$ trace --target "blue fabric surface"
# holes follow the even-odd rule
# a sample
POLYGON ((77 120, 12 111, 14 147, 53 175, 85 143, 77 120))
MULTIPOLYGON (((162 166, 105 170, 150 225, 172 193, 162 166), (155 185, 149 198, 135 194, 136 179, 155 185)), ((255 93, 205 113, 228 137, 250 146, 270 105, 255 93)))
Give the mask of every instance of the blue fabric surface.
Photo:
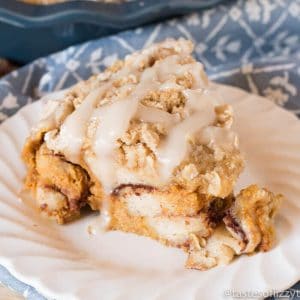
MULTIPOLYGON (((64 51, 39 60, 10 74, 0 81, 0 120, 4 120, 24 105, 33 101, 44 93, 67 87, 98 72, 118 58, 150 44, 164 39, 168 37, 184 37, 195 41, 195 56, 203 62, 211 79, 236 86, 267 97, 271 100, 296 114, 300 114, 300 100, 299 95, 300 87, 300 0, 253 0, 243 1, 229 1, 206 11, 125 32, 112 36, 69 48, 64 51)), ((45 299, 34 290, 12 277, 4 268, 0 268, 0 282, 25 295, 29 300, 45 299)), ((298 299, 291 292, 288 299, 298 299)), ((300 288, 299 284, 293 288, 300 288)))

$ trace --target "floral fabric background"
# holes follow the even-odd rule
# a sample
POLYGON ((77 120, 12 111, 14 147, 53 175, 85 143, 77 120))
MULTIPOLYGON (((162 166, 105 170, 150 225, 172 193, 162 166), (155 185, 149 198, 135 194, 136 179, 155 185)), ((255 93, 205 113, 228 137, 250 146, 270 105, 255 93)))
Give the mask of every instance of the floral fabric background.
MULTIPOLYGON (((80 80, 86 79, 92 74, 97 73, 117 59, 123 57, 127 54, 168 37, 183 37, 193 40, 195 44, 195 55, 205 66, 210 78, 216 81, 241 87, 254 93, 262 95, 300 116, 300 0, 245 0, 229 1, 224 4, 202 12, 125 32, 112 36, 71 47, 59 53, 38 60, 14 72, 0 80, 0 121, 3 121, 23 106, 37 99, 45 93, 67 87, 80 80)), ((13 278, 4 268, 0 267, 0 281, 22 294, 29 300, 44 299, 37 291, 13 278)), ((285 299, 298 299, 290 292, 285 299)))

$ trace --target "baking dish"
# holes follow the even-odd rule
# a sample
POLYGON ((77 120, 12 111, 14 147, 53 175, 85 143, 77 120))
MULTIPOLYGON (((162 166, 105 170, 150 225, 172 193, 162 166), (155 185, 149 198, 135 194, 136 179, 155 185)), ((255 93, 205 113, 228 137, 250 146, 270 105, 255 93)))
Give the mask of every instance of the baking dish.
POLYGON ((120 3, 107 3, 91 1, 70 1, 63 3, 48 5, 34 5, 25 3, 15 0, 0 0, 0 37, 1 41, 0 56, 10 59, 18 63, 23 64, 33 60, 37 58, 62 49, 68 46, 114 33, 141 25, 160 20, 172 16, 180 15, 204 8, 210 7, 222 1, 223 0, 166 0, 162 1, 148 0, 136 0, 120 3))

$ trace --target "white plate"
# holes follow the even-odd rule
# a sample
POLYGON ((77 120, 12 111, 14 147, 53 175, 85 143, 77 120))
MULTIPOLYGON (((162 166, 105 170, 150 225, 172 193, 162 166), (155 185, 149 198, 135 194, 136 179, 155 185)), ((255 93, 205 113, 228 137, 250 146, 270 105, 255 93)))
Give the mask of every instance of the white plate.
POLYGON ((299 257, 300 241, 300 201, 300 123, 296 117, 265 99, 245 92, 240 89, 218 85, 217 87, 228 102, 232 102, 235 112, 235 127, 240 136, 241 146, 247 159, 247 167, 239 182, 239 187, 256 182, 274 191, 283 193, 287 199, 276 222, 279 240, 274 249, 267 253, 241 257, 228 266, 216 268, 205 272, 183 269, 185 256, 180 250, 165 247, 149 239, 119 232, 113 232, 89 237, 86 227, 98 217, 94 215, 62 227, 42 218, 18 198, 25 172, 20 156, 22 146, 31 126, 36 122, 41 108, 40 102, 29 105, 4 123, 0 128, 0 262, 14 275, 21 280, 35 287, 46 297, 60 299, 131 299, 173 299, 230 299, 226 294, 242 292, 255 293, 262 297, 269 293, 287 288, 300 279, 300 261, 299 257))

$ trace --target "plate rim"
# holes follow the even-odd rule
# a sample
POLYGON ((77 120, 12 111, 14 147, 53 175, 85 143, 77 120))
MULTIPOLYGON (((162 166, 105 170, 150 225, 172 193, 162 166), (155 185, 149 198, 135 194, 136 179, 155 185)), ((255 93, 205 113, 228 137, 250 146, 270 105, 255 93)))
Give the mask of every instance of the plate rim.
MULTIPOLYGON (((28 275, 24 275, 17 270, 16 263, 15 264, 4 258, 0 254, 0 263, 9 270, 10 273, 17 278, 26 283, 36 287, 39 290, 47 291, 48 296, 53 297, 57 297, 57 295, 52 293, 43 283, 36 278, 28 278, 28 275), (37 279, 39 282, 38 284, 40 288, 37 287, 37 279)), ((10 125, 10 123, 14 121, 20 114, 24 115, 24 112, 29 111, 29 107, 31 107, 34 105, 38 106, 38 101, 33 103, 25 106, 20 109, 16 114, 9 118, 0 125, 0 132, 4 128, 10 125)), ((265 101, 267 101, 269 106, 275 108, 285 114, 296 124, 296 121, 300 131, 300 122, 295 115, 287 110, 275 105, 275 104, 263 97, 256 95, 259 98, 265 101)), ((286 283, 282 289, 288 288, 299 280, 300 276, 300 270, 295 276, 295 280, 292 282, 286 283)), ((237 90, 244 93, 245 95, 249 93, 239 88, 229 86, 229 88, 237 90)), ((69 297, 73 299, 71 295, 67 294, 63 297, 69 297)), ((225 86, 223 85, 217 84, 217 86, 225 86)), ((0 224, 1 222, 1 216, 0 218, 0 224)), ((0 235, 0 241, 1 239, 1 233, 0 235)), ((60 298, 62 295, 60 293, 60 298)))

